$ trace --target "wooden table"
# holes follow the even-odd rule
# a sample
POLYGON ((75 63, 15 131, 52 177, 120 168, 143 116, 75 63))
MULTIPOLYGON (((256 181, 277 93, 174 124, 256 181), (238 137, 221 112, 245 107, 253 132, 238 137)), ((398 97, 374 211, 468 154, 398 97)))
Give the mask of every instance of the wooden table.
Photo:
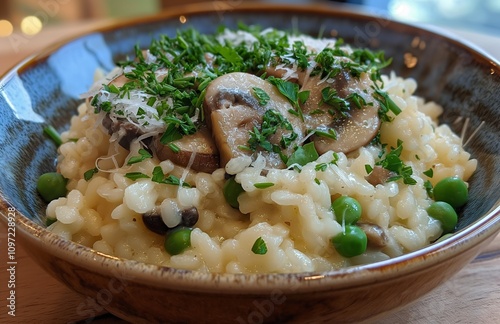
MULTIPOLYGON (((411 305, 388 315, 373 323, 415 323, 419 324, 436 323, 478 323, 487 324, 500 323, 500 235, 475 259, 475 260, 447 282, 411 305)), ((16 248, 17 269, 16 276, 16 318, 8 316, 6 306, 8 273, 5 269, 7 252, 5 247, 6 227, 0 221, 0 323, 72 323, 87 320, 77 313, 78 306, 87 299, 74 292, 44 272, 29 256, 20 244, 16 248)), ((25 44, 15 51, 6 39, 0 39, 0 74, 22 58, 57 40, 93 27, 97 23, 83 23, 48 30, 30 40, 29 45, 25 44)), ((500 58, 500 39, 468 32, 458 32, 462 36, 471 40, 500 58)), ((103 311, 91 323, 123 323, 123 321, 103 311)))

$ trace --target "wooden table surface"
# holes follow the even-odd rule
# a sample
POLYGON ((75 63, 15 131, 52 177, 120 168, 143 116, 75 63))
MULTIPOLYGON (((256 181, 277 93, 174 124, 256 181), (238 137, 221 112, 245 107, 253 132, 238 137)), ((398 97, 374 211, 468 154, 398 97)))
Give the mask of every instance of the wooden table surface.
MULTIPOLYGON (((387 315, 373 323, 478 323, 487 324, 500 323, 500 236, 498 236, 476 259, 448 281, 414 303, 402 309, 387 315)), ((30 257, 20 244, 16 245, 16 317, 10 317, 6 306, 8 273, 5 268, 7 255, 6 246, 6 236, 7 230, 4 224, 0 221, 0 323, 85 323, 91 321, 78 314, 78 307, 81 303, 86 302, 86 298, 74 292, 44 272, 30 257)), ((24 57, 57 40, 93 27, 98 23, 91 22, 50 29, 15 48, 8 39, 0 39, 0 74, 24 57)), ((458 33, 500 58, 500 39, 490 36, 467 32, 458 33)), ((92 323, 123 323, 123 321, 102 310, 92 323)))

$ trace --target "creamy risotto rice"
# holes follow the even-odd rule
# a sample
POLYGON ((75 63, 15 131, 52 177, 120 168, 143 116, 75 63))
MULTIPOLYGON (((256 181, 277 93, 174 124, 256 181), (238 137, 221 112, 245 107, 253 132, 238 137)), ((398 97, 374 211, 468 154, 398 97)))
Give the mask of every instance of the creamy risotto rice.
MULTIPOLYGON (((138 69, 133 63, 118 68, 105 76, 98 70, 96 86, 84 95, 88 100, 78 107, 78 115, 72 118, 70 129, 61 135, 64 144, 59 147, 58 172, 67 179, 67 195, 51 201, 45 211, 49 220, 57 220, 49 226, 50 231, 102 253, 152 264, 207 272, 252 273, 323 271, 384 260, 423 248, 444 234, 440 220, 430 217, 427 209, 434 202, 427 189, 447 177, 453 176, 467 181, 474 171, 477 163, 463 148, 461 139, 446 125, 437 125, 442 107, 414 95, 417 84, 414 80, 401 78, 393 74, 371 78, 378 70, 365 70, 356 75, 351 69, 341 81, 322 69, 314 79, 314 58, 325 48, 344 50, 345 56, 339 55, 333 65, 346 69, 353 68, 339 62, 351 57, 352 49, 329 40, 319 40, 304 36, 289 36, 288 49, 302 44, 307 50, 305 68, 300 66, 300 52, 287 56, 274 49, 270 51, 278 59, 269 64, 266 74, 251 72, 260 76, 252 85, 270 97, 267 102, 254 92, 253 100, 243 96, 241 101, 258 100, 261 107, 289 105, 290 109, 280 111, 289 121, 303 119, 305 123, 316 114, 307 105, 318 107, 326 105, 324 96, 314 100, 315 89, 334 89, 336 82, 348 82, 347 88, 356 86, 364 107, 358 109, 353 105, 335 120, 350 119, 356 109, 363 111, 377 107, 376 125, 357 125, 362 128, 376 127, 374 135, 354 149, 323 149, 316 144, 318 158, 304 163, 283 164, 279 154, 259 147, 250 152, 246 146, 237 155, 231 150, 225 158, 220 138, 229 146, 237 126, 215 138, 217 110, 207 110, 207 102, 192 104, 201 108, 185 115, 199 128, 210 117, 208 132, 213 134, 220 158, 206 162, 214 166, 207 171, 196 165, 204 155, 191 147, 182 162, 162 155, 157 140, 169 125, 158 111, 158 101, 166 102, 166 107, 175 107, 175 99, 161 93, 152 104, 153 94, 135 89, 120 99, 115 90, 133 77, 118 80, 138 69), (367 249, 347 258, 338 252, 331 240, 344 231, 347 224, 336 217, 331 203, 342 196, 354 198, 361 207, 361 218, 355 222, 368 235, 367 249), (165 247, 166 233, 186 223, 190 242, 177 253, 168 253, 165 247), (297 84, 302 92, 313 81, 307 101, 299 100, 297 105, 279 90, 280 81, 267 81, 267 76, 297 84), (412 173, 402 176, 384 168, 383 160, 400 146, 399 161, 412 173), (133 138, 124 143, 123 129, 105 119, 125 121, 135 126, 133 138), (234 185, 229 194, 236 194, 236 209, 225 196, 224 187, 229 180, 234 185), (157 115, 146 113, 144 118, 137 117, 147 101, 157 115), (147 224, 153 217, 166 230, 155 232, 147 224), (388 109, 378 121, 383 102, 396 105, 400 111, 388 109), (373 172, 381 172, 380 180, 369 176, 373 172), (375 83, 381 96, 375 99, 375 83), (114 108, 106 109, 104 102, 110 102, 114 108)), ((219 49, 210 54, 204 47, 206 61, 211 71, 208 79, 201 79, 199 68, 184 69, 186 75, 200 79, 195 87, 207 80, 205 87, 220 77, 216 69, 235 56, 234 51, 219 49)), ((264 35, 278 31, 225 31, 210 39, 237 49, 246 47, 247 53, 258 40, 255 35, 264 35)), ((289 159, 300 146, 322 140, 321 132, 302 131, 292 121, 292 132, 298 133, 292 145, 281 149, 289 159)), ((169 77, 169 65, 157 65, 152 77, 160 84, 169 77)), ((139 61, 149 65, 162 60, 151 50, 138 53, 139 61)), ((332 141, 340 142, 347 126, 341 125, 332 141)), ((175 61, 175 55, 167 51, 166 60, 175 61)), ((262 130, 263 125, 259 122, 251 125, 262 130)), ((256 133, 252 127, 244 131, 256 133)), ((209 89, 201 95, 209 96, 209 89)))

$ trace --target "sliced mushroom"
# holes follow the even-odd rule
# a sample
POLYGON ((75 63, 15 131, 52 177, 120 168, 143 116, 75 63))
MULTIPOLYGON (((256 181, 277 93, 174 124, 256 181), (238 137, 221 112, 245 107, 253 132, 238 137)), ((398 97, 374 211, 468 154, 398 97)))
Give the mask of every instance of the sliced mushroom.
POLYGON ((143 134, 142 130, 141 130, 135 125, 129 122, 123 118, 111 118, 108 113, 102 120, 102 124, 108 131, 109 135, 115 134, 118 139, 118 143, 124 148, 128 150, 130 149, 131 142, 138 137, 143 134))
POLYGON ((380 166, 374 166, 374 167, 371 173, 367 176, 365 178, 368 182, 374 186, 378 185, 379 184, 384 184, 390 177, 394 175, 394 173, 380 166))
MULTIPOLYGON (((103 117, 102 124, 106 130, 107 128, 109 135, 115 134, 119 144, 124 148, 128 150, 130 149, 130 145, 133 140, 144 134, 144 132, 137 126, 131 123, 125 118, 114 116, 112 118, 108 112, 104 118, 103 117)), ((126 83, 130 81, 123 73, 109 82, 109 85, 113 85, 119 88, 126 84, 126 83)), ((158 81, 160 81, 165 77, 167 70, 165 69, 159 69, 155 71, 155 75, 158 81)), ((147 55, 147 51, 143 51, 143 55, 147 55)), ((147 139, 145 143, 150 143, 147 139)))
POLYGON ((325 82, 321 83, 319 76, 309 78, 303 86, 303 90, 311 90, 309 100, 304 104, 303 111, 307 116, 306 123, 309 129, 316 130, 327 131, 331 129, 335 130, 336 135, 336 139, 317 135, 312 137, 319 155, 331 150, 337 152, 341 152, 348 153, 370 142, 376 135, 380 127, 380 119, 378 115, 379 105, 377 101, 373 99, 372 95, 373 91, 371 87, 373 83, 365 72, 358 78, 352 77, 348 70, 342 70, 334 79, 331 84, 325 82), (330 87, 336 90, 339 98, 347 98, 350 94, 355 93, 364 99, 367 104, 360 108, 351 105, 351 109, 346 112, 346 116, 328 113, 331 107, 321 102, 322 98, 321 91, 326 87, 330 87), (320 114, 310 114, 319 108, 324 112, 320 114))
POLYGON ((389 239, 383 228, 378 225, 369 223, 357 223, 356 225, 360 227, 365 233, 367 237, 368 243, 369 246, 377 248, 382 248, 388 245, 389 239))
POLYGON ((187 167, 192 156, 194 154, 193 160, 190 168, 197 171, 211 173, 219 167, 219 152, 206 126, 202 125, 197 132, 191 135, 185 135, 180 139, 172 142, 179 150, 179 152, 174 152, 169 146, 161 144, 159 136, 154 138, 152 147, 160 160, 169 160, 178 165, 187 167))
MULTIPOLYGON (((169 159, 174 163, 183 167, 187 167, 193 154, 193 164, 190 166, 193 170, 210 173, 216 170, 219 166, 219 156, 218 151, 209 132, 204 125, 195 134, 184 136, 179 140, 172 143, 179 148, 180 152, 174 152, 167 146, 163 145, 160 141, 161 134, 152 138, 142 139, 147 146, 152 141, 152 148, 156 153, 159 159, 163 161, 169 159)), ((106 114, 101 124, 107 129, 109 134, 116 134, 119 144, 126 149, 130 148, 131 141, 132 141, 145 133, 141 129, 124 118, 117 117, 106 114)), ((130 80, 122 74, 114 79, 108 84, 120 87, 130 80)), ((169 72, 165 69, 159 69, 154 72, 157 79, 160 83, 169 72)), ((149 54, 144 50, 142 54, 146 57, 149 54)))
MULTIPOLYGON (((244 155, 251 155, 252 153, 242 147, 248 146, 251 132, 255 127, 260 128, 262 121, 262 117, 268 108, 278 112, 291 123, 294 132, 298 134, 296 141, 303 139, 304 126, 297 117, 289 113, 292 107, 288 100, 270 83, 254 75, 245 73, 236 72, 221 76, 213 81, 207 89, 204 101, 204 107, 207 124, 211 130, 216 144, 220 153, 220 161, 222 168, 232 158, 244 155), (254 95, 254 88, 259 88, 265 91, 271 99, 262 107, 254 95)), ((278 153, 261 151, 260 153, 266 156, 268 166, 278 168, 285 167, 278 153)), ((284 150, 284 154, 291 155, 294 144, 284 150)), ((279 141, 280 136, 273 136, 271 141, 279 141)))

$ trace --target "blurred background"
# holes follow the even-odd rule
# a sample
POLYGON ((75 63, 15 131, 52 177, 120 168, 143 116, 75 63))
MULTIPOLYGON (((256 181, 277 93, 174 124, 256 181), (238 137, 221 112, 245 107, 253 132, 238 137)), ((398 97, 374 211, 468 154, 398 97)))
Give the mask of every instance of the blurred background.
MULTIPOLYGON (((214 6, 214 9, 235 7, 245 1, 259 2, 256 0, 68 0, 0 0, 0 73, 22 58, 33 52, 62 37, 90 29, 89 26, 95 27, 96 22, 107 22, 120 19, 144 16, 154 14, 180 4, 190 4, 198 2, 207 2, 214 6)), ((318 3, 347 6, 352 9, 375 14, 410 23, 429 24, 467 33, 479 33, 483 35, 500 36, 500 0, 337 0, 268 0, 260 2, 304 4, 318 3)))

